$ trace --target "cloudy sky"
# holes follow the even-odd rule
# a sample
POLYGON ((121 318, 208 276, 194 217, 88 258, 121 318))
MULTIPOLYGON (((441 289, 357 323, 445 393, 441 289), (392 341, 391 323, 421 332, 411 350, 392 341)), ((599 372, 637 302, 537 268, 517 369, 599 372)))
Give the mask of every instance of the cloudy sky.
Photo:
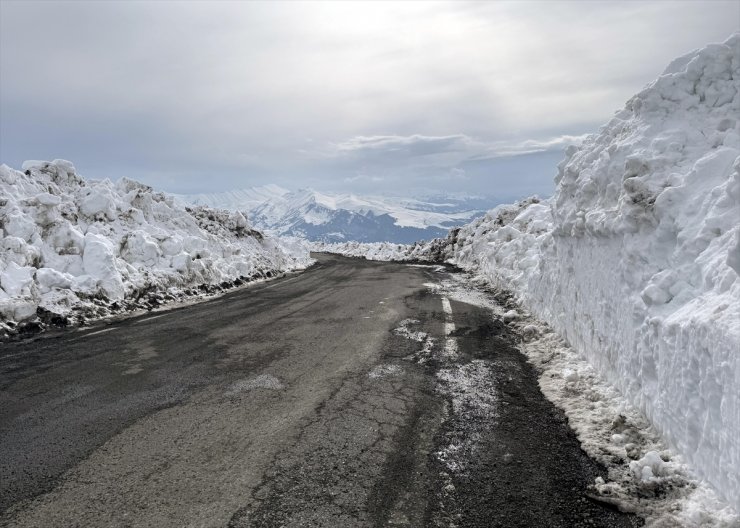
POLYGON ((549 194, 563 146, 598 128, 633 94, 659 74, 674 57, 740 30, 740 1, 577 2, 533 1, 471 3, 311 2, 220 2, 0 1, 0 161, 18 168, 24 159, 71 159, 83 175, 95 178, 129 176, 174 193, 218 191, 274 182, 285 186, 409 195, 424 190, 454 190, 513 197, 532 193, 549 194))

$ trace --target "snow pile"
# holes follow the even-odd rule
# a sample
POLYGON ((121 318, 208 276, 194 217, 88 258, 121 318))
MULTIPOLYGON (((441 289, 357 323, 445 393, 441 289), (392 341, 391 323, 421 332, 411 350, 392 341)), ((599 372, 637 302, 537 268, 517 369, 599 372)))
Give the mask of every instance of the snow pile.
POLYGON ((310 246, 312 251, 329 253, 352 257, 364 258, 368 260, 381 261, 418 262, 436 262, 442 258, 442 252, 446 247, 446 240, 436 239, 428 242, 418 242, 414 244, 398 244, 387 242, 346 242, 336 243, 312 242, 310 246))
MULTIPOLYGON (((570 147, 558 170, 556 195, 546 202, 533 199, 514 205, 496 207, 482 219, 449 234, 447 256, 462 267, 482 273, 496 285, 514 291, 526 307, 554 328, 603 375, 646 414, 660 432, 736 509, 740 509, 740 240, 740 33, 721 44, 711 45, 673 61, 664 74, 631 99, 598 133, 589 137, 580 148, 570 147)), ((655 459, 635 466, 640 478, 650 480, 662 466, 655 459)))
POLYGON ((47 322, 65 324, 72 313, 102 314, 102 307, 122 308, 145 295, 159 295, 202 285, 221 285, 304 267, 310 263, 307 248, 294 244, 287 245, 265 238, 251 228, 242 214, 214 210, 203 207, 186 208, 171 196, 153 191, 150 187, 125 178, 118 181, 86 181, 78 175, 70 161, 56 160, 52 162, 31 161, 23 164, 24 173, 0 165, 0 319, 4 333, 11 331, 18 322, 38 321, 37 315, 47 322))

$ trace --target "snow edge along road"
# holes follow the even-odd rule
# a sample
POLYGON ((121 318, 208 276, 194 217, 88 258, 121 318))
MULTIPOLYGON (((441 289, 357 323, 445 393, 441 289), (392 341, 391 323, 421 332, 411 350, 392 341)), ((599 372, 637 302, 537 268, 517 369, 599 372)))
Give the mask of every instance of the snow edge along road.
POLYGON ((519 349, 538 372, 540 389, 544 396, 564 412, 584 451, 608 470, 608 478, 597 477, 590 488, 588 498, 646 518, 646 526, 671 526, 691 528, 737 528, 740 524, 740 515, 730 506, 719 498, 711 486, 699 478, 681 455, 670 449, 660 434, 637 408, 632 405, 591 366, 585 359, 546 324, 525 311, 504 292, 492 290, 486 283, 467 275, 454 275, 438 284, 425 284, 443 298, 443 310, 450 300, 479 306, 490 311, 492 317, 501 317, 523 337, 519 349))

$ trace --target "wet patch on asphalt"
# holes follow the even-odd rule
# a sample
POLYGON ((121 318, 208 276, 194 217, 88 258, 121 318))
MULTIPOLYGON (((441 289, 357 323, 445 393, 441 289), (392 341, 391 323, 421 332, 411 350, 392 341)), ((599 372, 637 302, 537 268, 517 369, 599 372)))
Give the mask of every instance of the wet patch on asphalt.
POLYGON ((628 527, 641 525, 638 519, 587 499, 588 485, 598 476, 605 476, 607 471, 584 453, 564 414, 545 398, 539 389, 536 371, 517 347, 520 337, 498 316, 486 309, 453 301, 457 329, 451 334, 457 341, 459 357, 439 371, 442 392, 446 393, 448 414, 435 438, 439 450, 429 460, 432 473, 440 476, 435 485, 437 501, 430 501, 428 516, 432 526, 499 527, 628 527))

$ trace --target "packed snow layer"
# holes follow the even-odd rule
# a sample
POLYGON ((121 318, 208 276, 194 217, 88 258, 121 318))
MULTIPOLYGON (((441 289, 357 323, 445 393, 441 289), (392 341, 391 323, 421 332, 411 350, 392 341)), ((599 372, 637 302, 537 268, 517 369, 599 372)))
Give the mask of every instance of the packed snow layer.
POLYGON ((580 148, 570 147, 558 170, 556 195, 548 201, 529 200, 516 205, 495 207, 486 217, 450 234, 448 257, 462 267, 481 272, 495 284, 514 291, 529 309, 555 328, 634 404, 638 406, 674 446, 736 509, 740 509, 740 240, 740 33, 721 44, 712 45, 675 60, 661 76, 638 94, 597 133, 589 137, 580 148))
POLYGON ((71 311, 97 302, 120 303, 148 292, 228 282, 302 268, 310 263, 308 249, 302 244, 271 240, 252 230, 242 214, 199 207, 187 208, 169 195, 153 191, 150 187, 125 178, 117 182, 84 180, 69 161, 56 160, 51 162, 33 161, 23 163, 23 173, 4 165, 0 166, 0 318, 6 330, 17 322, 32 320, 38 315, 66 317, 71 311))

